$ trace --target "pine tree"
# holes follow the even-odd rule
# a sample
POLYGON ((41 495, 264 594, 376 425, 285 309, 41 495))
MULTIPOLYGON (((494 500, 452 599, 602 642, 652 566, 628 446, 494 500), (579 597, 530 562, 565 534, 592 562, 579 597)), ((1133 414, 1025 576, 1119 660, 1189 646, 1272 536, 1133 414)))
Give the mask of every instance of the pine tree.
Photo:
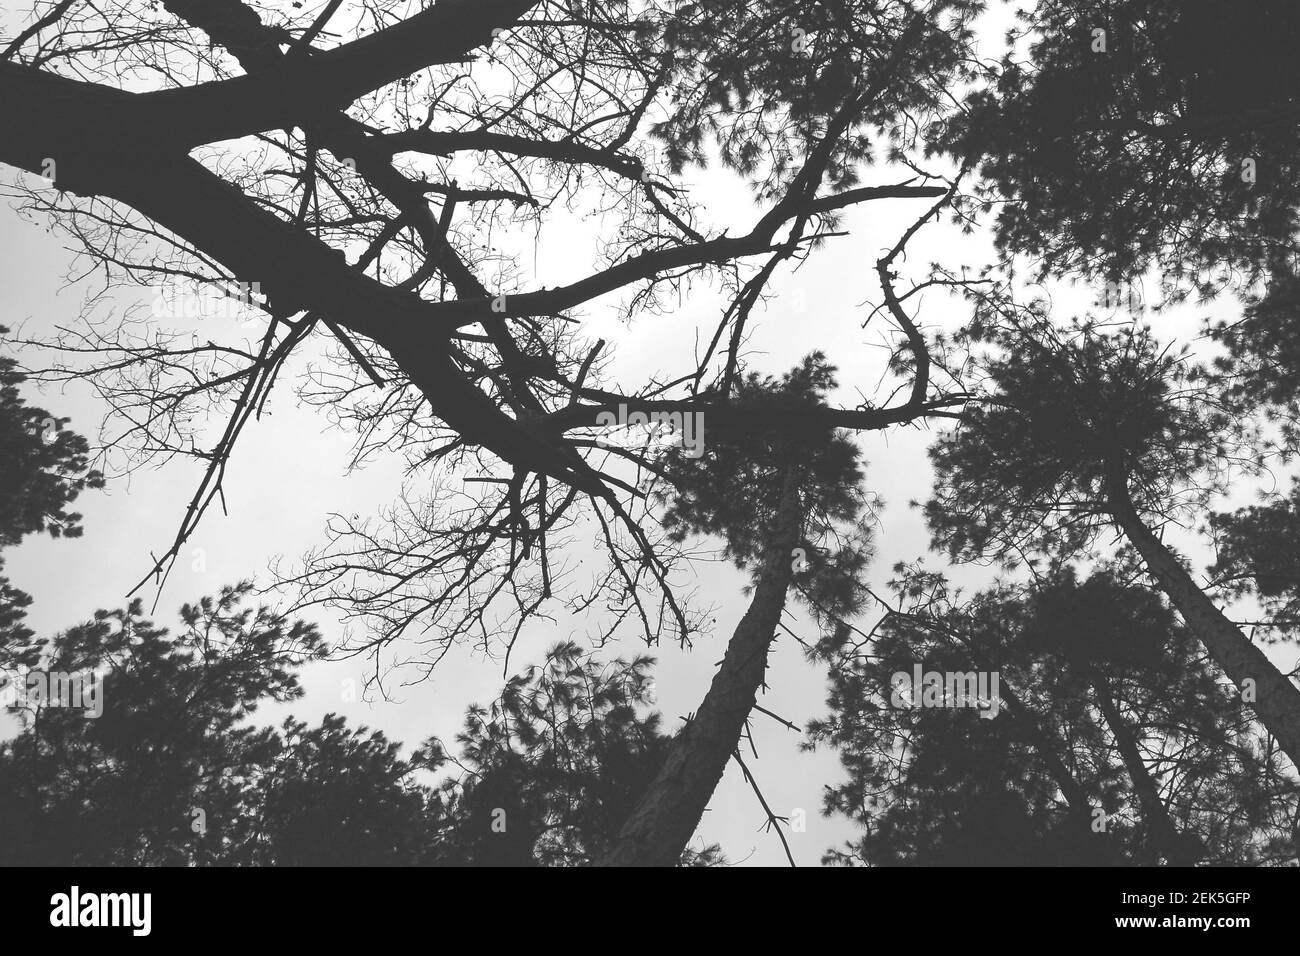
MULTIPOLYGON (((591 863, 610 844, 632 804, 663 762, 671 740, 659 731, 660 717, 649 711, 651 658, 597 662, 570 642, 553 648, 542 665, 508 681, 497 701, 470 709, 453 753, 434 737, 404 758, 402 744, 331 713, 315 726, 288 716, 277 728, 256 723, 259 706, 301 699, 300 669, 328 652, 316 627, 248 605, 253 588, 244 582, 181 609, 181 628, 173 634, 143 618, 140 601, 30 646, 50 672, 102 675, 99 715, 41 700, 21 700, 22 732, 0 746, 0 861, 7 865, 260 865, 294 866, 493 865, 558 866, 591 863)), ((684 849, 682 865, 713 866, 723 858, 717 846, 684 849)))
MULTIPOLYGON (((27 377, 9 355, 0 355, 0 550, 14 546, 30 534, 47 533, 53 537, 75 538, 82 534, 81 515, 67 509, 84 489, 103 487, 101 472, 88 467, 86 439, 66 428, 69 420, 52 417, 46 410, 26 404, 19 391, 27 377)), ((36 660, 28 643, 34 634, 23 623, 32 597, 14 586, 0 573, 0 647, 13 666, 31 666, 36 660)), ((8 329, 0 325, 0 344, 4 344, 8 329)), ((5 674, 0 674, 0 690, 4 687, 5 674)), ((5 566, 0 554, 0 572, 5 566)))
MULTIPOLYGON (((861 490, 862 475, 856 447, 842 435, 806 428, 798 432, 714 433, 710 455, 699 462, 677 455, 670 469, 673 493, 664 524, 680 539, 693 532, 722 535, 727 555, 753 575, 752 599, 729 642, 724 659, 701 705, 675 739, 664 764, 620 832, 617 842, 602 861, 606 865, 669 865, 675 862, 693 833, 734 751, 765 680, 768 655, 796 575, 809 574, 808 590, 830 611, 848 612, 861 601, 853 586, 854 576, 867 561, 861 518, 865 505, 861 490), (823 556, 816 544, 846 525, 858 534, 823 556)), ((818 353, 778 380, 750 374, 738 390, 738 404, 760 412, 765 405, 787 409, 791 401, 815 406, 834 385, 833 370, 818 353)))
POLYGON ((864 828, 860 839, 826 854, 827 863, 880 865, 1103 865, 1284 862, 1295 858, 1294 784, 1258 744, 1254 726, 1222 692, 1191 635, 1156 596, 1107 569, 1082 581, 1063 568, 1028 585, 1003 585, 963 599, 940 575, 915 565, 898 567, 886 613, 869 634, 847 630, 818 649, 831 665, 830 713, 810 726, 810 746, 828 744, 838 749, 849 779, 827 791, 825 811, 846 815, 864 828), (911 675, 917 663, 936 673, 986 671, 998 673, 1002 704, 999 711, 913 706, 907 693, 894 697, 896 675, 911 675))
POLYGON ((925 507, 936 541, 956 557, 1023 555, 1035 551, 1066 557, 1084 550, 1107 525, 1119 528, 1188 625, 1292 760, 1300 759, 1300 691, 1236 625, 1196 582, 1183 562, 1152 528, 1207 501, 1223 484, 1227 464, 1235 459, 1249 470, 1251 458, 1233 456, 1231 449, 1253 445, 1249 416, 1232 406, 1186 359, 1159 349, 1147 331, 1130 326, 1108 333, 1084 324, 1071 331, 1054 329, 1037 313, 995 311, 976 319, 971 332, 1001 350, 987 362, 992 402, 973 408, 960 427, 944 437, 931 451, 939 478, 935 496, 925 507))

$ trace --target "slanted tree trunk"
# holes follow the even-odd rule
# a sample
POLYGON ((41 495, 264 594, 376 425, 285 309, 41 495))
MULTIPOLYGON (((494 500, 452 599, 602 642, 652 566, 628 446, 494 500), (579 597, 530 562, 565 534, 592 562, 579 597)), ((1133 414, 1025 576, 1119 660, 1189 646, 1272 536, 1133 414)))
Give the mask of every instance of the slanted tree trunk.
POLYGON ((1251 705, 1259 719, 1296 766, 1300 768, 1300 690, 1223 613, 1204 593, 1181 563, 1141 520, 1129 495, 1125 477, 1117 472, 1110 477, 1109 497, 1113 516, 1181 615, 1185 623, 1207 650, 1210 656, 1240 691, 1253 686, 1255 698, 1251 705))
POLYGON ((1099 708, 1111 731, 1134 790, 1148 833, 1148 845, 1155 855, 1163 856, 1171 866, 1194 866, 1198 858, 1193 839, 1179 830, 1170 817, 1166 806, 1140 752, 1136 736, 1116 704, 1106 680, 1091 666, 1085 670, 1095 693, 1099 708))
POLYGON ((659 772, 598 865, 603 866, 676 866, 691 838, 736 747, 764 679, 769 649, 780 621, 792 575, 792 554, 802 531, 803 511, 797 484, 797 468, 790 469, 751 604, 734 631, 722 663, 697 713, 677 736, 659 772))

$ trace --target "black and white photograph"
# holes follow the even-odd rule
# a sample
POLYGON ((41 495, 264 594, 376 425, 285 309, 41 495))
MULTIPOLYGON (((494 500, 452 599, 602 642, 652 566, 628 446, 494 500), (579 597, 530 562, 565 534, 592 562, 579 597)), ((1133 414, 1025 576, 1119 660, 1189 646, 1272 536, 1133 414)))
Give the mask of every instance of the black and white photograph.
MULTIPOLYGON (((729 883, 748 868, 888 869, 833 877, 839 895, 970 884, 972 867, 1009 873, 999 911, 1032 910, 1047 867, 1093 892, 1061 917, 1122 937, 1170 927, 1222 939, 1291 920, 1252 890, 1255 879, 1294 899, 1300 847, 1300 10, 1296 0, 3 0, 0 34, 0 861, 16 884, 41 879, 39 899, 10 913, 35 927, 148 937, 190 885, 275 893, 312 869, 370 868, 380 895, 396 869, 693 868, 729 883)), ((528 892, 575 891, 544 875, 528 892)))

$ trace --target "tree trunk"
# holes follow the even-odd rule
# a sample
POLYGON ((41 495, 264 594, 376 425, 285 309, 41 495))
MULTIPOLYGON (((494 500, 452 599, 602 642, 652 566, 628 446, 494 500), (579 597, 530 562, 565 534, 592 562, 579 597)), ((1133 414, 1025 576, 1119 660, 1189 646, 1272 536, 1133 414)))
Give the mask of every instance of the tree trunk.
POLYGON ((1251 704, 1258 718, 1295 765, 1300 768, 1300 690, 1270 662, 1262 650, 1248 639, 1205 594, 1174 555, 1141 520, 1128 493, 1126 480, 1120 475, 1113 475, 1110 482, 1110 503, 1115 519, 1181 615, 1185 623, 1207 650, 1210 656, 1240 691, 1252 685, 1256 698, 1251 704))
POLYGON ((798 468, 791 468, 751 603, 735 630, 722 663, 697 713, 676 738, 665 762, 598 866, 677 866, 736 747, 764 679, 768 653, 784 608, 787 590, 792 579, 792 553, 799 540, 803 517, 796 479, 798 468))
POLYGON ((1170 817, 1156 785, 1140 753, 1136 736, 1116 705, 1105 679, 1089 666, 1088 677, 1094 689, 1100 710, 1112 733, 1137 797, 1148 835, 1149 847, 1173 866, 1194 866, 1198 858, 1189 836, 1180 832, 1170 817))

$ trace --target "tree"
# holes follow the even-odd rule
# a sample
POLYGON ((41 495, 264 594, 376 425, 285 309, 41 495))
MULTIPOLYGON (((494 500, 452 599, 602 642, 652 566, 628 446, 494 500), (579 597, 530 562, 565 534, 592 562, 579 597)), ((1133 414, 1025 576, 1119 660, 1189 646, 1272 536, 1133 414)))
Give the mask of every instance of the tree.
POLYGON ((1215 534, 1217 559, 1211 570, 1215 583, 1232 596, 1254 595, 1263 601, 1266 615, 1261 625, 1282 635, 1293 634, 1300 606, 1300 555, 1297 551, 1297 534, 1300 530, 1300 484, 1294 486, 1288 496, 1275 495, 1265 503, 1243 507, 1232 513, 1211 515, 1211 524, 1215 534))
POLYGON ((1010 199, 998 206, 997 233, 1004 250, 1035 256, 1043 271, 1053 275, 1082 274, 1127 283, 1155 263, 1165 276, 1208 293, 1237 278, 1236 269, 1253 278, 1275 263, 1292 261, 1300 200, 1295 174, 1300 158, 1300 116, 1294 103, 1300 80, 1292 53, 1300 36, 1300 13, 1286 0, 1125 0, 1041 0, 1023 12, 1009 40, 1028 42, 1027 53, 1012 49, 970 96, 965 109, 951 114, 935 141, 966 160, 978 163, 987 188, 983 200, 1010 199))
POLYGON ((243 724, 262 700, 290 701, 301 694, 295 671, 302 662, 321 656, 320 634, 310 625, 277 621, 268 609, 242 609, 252 585, 244 583, 180 610, 184 630, 174 638, 144 619, 139 599, 125 610, 98 613, 91 621, 35 645, 44 672, 99 676, 102 712, 95 716, 39 698, 22 700, 25 731, 0 751, 5 772, 6 825, 15 839, 4 841, 15 859, 84 864, 162 864, 219 859, 254 840, 255 820, 248 811, 248 789, 278 749, 275 733, 243 724))
MULTIPOLYGON (((27 405, 18 391, 26 378, 10 355, 0 355, 0 549, 14 546, 29 534, 45 532, 54 537, 76 537, 82 534, 81 515, 67 509, 84 489, 103 487, 102 474, 88 467, 86 440, 66 428, 68 420, 53 417, 43 409, 27 405)), ((21 646, 33 636, 23 623, 31 598, 0 574, 0 642, 11 647, 21 646)), ((9 330, 0 325, 0 342, 4 342, 9 330)), ((5 567, 0 555, 0 572, 5 567)))
POLYGON ((1277 449, 1283 462, 1300 444, 1300 356, 1296 350, 1300 281, 1291 265, 1273 262, 1267 283, 1261 291, 1247 297, 1244 310, 1238 318, 1217 322, 1208 330, 1224 347, 1226 353, 1216 357, 1214 368, 1220 388, 1235 402, 1244 407, 1259 409, 1278 434, 1277 449))
POLYGON ((1132 865, 1167 859, 1171 864, 1284 862, 1295 856, 1295 833, 1287 813, 1297 796, 1294 780, 1274 769, 1250 722, 1221 691, 1189 631, 1175 624, 1171 611, 1146 589, 1125 583, 1113 569, 1080 581, 1071 569, 1061 569, 1028 585, 1001 585, 963 601, 941 575, 915 566, 899 566, 883 616, 869 634, 844 631, 819 645, 819 655, 831 663, 830 714, 810 725, 810 747, 826 742, 839 748, 849 780, 827 791, 826 812, 846 814, 865 828, 859 841, 827 854, 827 862, 895 865, 1132 865), (997 673, 1002 704, 997 710, 923 705, 895 683, 898 674, 910 677, 915 665, 936 673, 997 673))
MULTIPOLYGON (((241 431, 261 412, 283 368, 325 342, 338 343, 332 362, 306 386, 307 399, 358 429, 357 459, 394 449, 411 463, 410 495, 382 521, 337 518, 329 544, 284 578, 299 591, 298 610, 329 603, 365 621, 364 649, 378 656, 409 632, 430 634, 429 660, 467 639, 506 659, 525 624, 559 600, 608 613, 607 637, 629 616, 651 644, 665 634, 688 643, 699 624, 669 582, 680 557, 645 517, 650 503, 640 486, 659 470, 657 455, 601 448, 602 418, 615 412, 704 418, 713 442, 762 431, 774 447, 805 430, 875 429, 949 414, 966 399, 935 384, 925 337, 904 304, 921 287, 895 290, 904 245, 953 196, 955 184, 913 168, 903 181, 862 184, 863 169, 879 150, 911 163, 923 121, 948 106, 947 85, 969 77, 972 0, 890 0, 812 7, 731 2, 646 5, 568 0, 446 0, 403 18, 365 1, 347 8, 379 28, 353 27, 337 3, 311 13, 266 14, 237 0, 103 12, 87 5, 46 2, 4 50, 0 71, 1 160, 44 178, 24 196, 28 210, 59 223, 111 281, 159 281, 170 294, 184 278, 239 292, 222 310, 258 324, 250 342, 230 328, 80 323, 52 344, 52 360, 32 373, 45 381, 89 380, 111 401, 113 428, 98 451, 132 466, 177 455, 201 460, 205 474, 170 546, 140 583, 164 576, 220 488, 241 431), (750 408, 744 400, 742 349, 752 317, 784 264, 803 259, 834 234, 842 209, 894 197, 935 202, 875 265, 891 328, 891 369, 911 379, 906 401, 843 408, 824 399, 750 408), (692 281, 722 290, 727 304, 701 357, 649 384, 607 381, 607 342, 585 338, 575 309, 621 293, 628 316, 661 310, 692 281), (521 238, 551 224, 557 209, 602 213, 590 274, 558 284, 529 272, 521 238), (753 223, 710 223, 670 175, 705 159, 712 145, 728 168, 755 188, 762 206, 753 223), (610 562, 584 595, 562 594, 559 544, 582 522, 594 522, 610 562), (227 422, 215 446, 196 440, 197 424, 219 407, 227 422)), ((780 576, 769 575, 761 606, 779 611, 780 576)), ((664 843, 656 859, 671 863, 681 852, 664 843)), ((714 745, 725 760, 739 736, 714 745)))
MULTIPOLYGON (((544 663, 508 681, 499 699, 487 708, 470 708, 460 736, 460 758, 450 758, 436 739, 428 742, 422 756, 433 769, 455 762, 465 772, 461 778, 447 778, 438 793, 455 825, 440 845, 437 860, 464 864, 570 866, 596 863, 614 843, 620 827, 635 803, 663 763, 673 740, 661 732, 659 714, 640 715, 637 710, 654 700, 649 657, 600 664, 569 641, 552 647, 544 663)), ((674 862, 693 867, 722 863, 721 848, 711 844, 697 849, 685 847, 674 862)))
POLYGON ((1103 865, 1121 860, 1117 845, 1127 827, 1123 822, 1100 836, 1094 831, 1094 809, 1115 810, 1121 801, 1112 772, 1093 780, 1085 754, 1098 729, 1064 701, 1040 694, 1041 687, 1019 680, 1030 668, 1011 670, 1022 654, 1008 634, 1008 610, 974 605, 966 611, 944 607, 939 576, 916 573, 898 581, 900 605, 891 607, 869 633, 841 627, 817 646, 818 657, 830 663, 829 714, 808 724, 808 747, 835 746, 848 779, 826 790, 824 810, 854 819, 865 831, 856 843, 826 852, 824 863, 881 865, 1103 865), (999 671, 999 695, 1006 709, 985 720, 990 711, 908 706, 909 694, 895 698, 897 674, 912 676, 915 662, 938 672, 999 671))
MULTIPOLYGON (((1028 641, 1040 651, 1054 652, 1076 680, 1089 690, 1119 754, 1141 815, 1148 860, 1165 859, 1170 865, 1193 866, 1203 852, 1195 838, 1179 830, 1161 796, 1160 787, 1143 757, 1140 733, 1120 707, 1121 681, 1137 678, 1143 691, 1157 684, 1157 673, 1166 656, 1166 644, 1185 649, 1188 640, 1173 635, 1172 614, 1152 593, 1123 587, 1113 577, 1099 573, 1080 584, 1070 572, 1036 589, 1032 597, 1033 621, 1028 641)), ((1202 699, 1217 690, 1211 679, 1200 687, 1202 699)), ((1197 726, 1197 714, 1184 723, 1197 726)), ((1188 669, 1195 673, 1204 671, 1192 664, 1188 669)), ((1189 654, 1179 654, 1186 666, 1189 654)))
MULTIPOLYGON (((217 493, 223 464, 290 353, 316 330, 338 339, 346 352, 343 381, 316 396, 360 423, 365 449, 373 441, 406 449, 427 473, 441 461, 497 461, 509 475, 486 483, 503 491, 470 527, 545 564, 548 534, 576 506, 603 507, 633 540, 652 579, 662 587, 665 572, 615 496, 632 485, 588 462, 590 439, 567 433, 590 428, 609 410, 666 411, 722 418, 746 318, 774 269, 827 231, 836 211, 854 203, 889 197, 944 196, 945 186, 907 183, 818 195, 822 183, 853 185, 865 127, 905 108, 925 110, 941 99, 943 76, 962 71, 967 2, 883 3, 819 18, 813 56, 790 48, 791 11, 781 11, 755 36, 741 4, 693 5, 631 18, 624 3, 447 2, 325 51, 311 48, 337 6, 310 25, 268 23, 237 0, 215 4, 174 3, 105 20, 94 10, 53 5, 10 44, 0 77, 12 132, 0 158, 37 174, 54 158, 60 202, 35 204, 70 227, 94 260, 139 278, 195 275, 218 286, 258 282, 268 320, 259 345, 199 344, 151 334, 147 345, 79 329, 63 344, 93 358, 89 367, 52 366, 44 374, 102 379, 128 425, 109 446, 142 456, 193 455, 206 462, 207 474, 159 570, 166 567, 217 493), (769 264, 740 289, 717 334, 731 330, 720 395, 701 387, 715 349, 678 381, 693 383, 687 398, 667 403, 656 388, 620 393, 591 388, 586 380, 602 348, 569 333, 566 310, 636 284, 635 306, 714 265, 767 254, 769 264), (730 142, 781 140, 791 160, 757 164, 752 145, 727 156, 778 197, 748 233, 707 238, 671 186, 650 175, 652 145, 636 135, 661 91, 679 105, 701 96, 728 100, 730 142), (627 217, 603 268, 567 286, 523 291, 508 276, 488 284, 493 226, 516 232, 558 198, 577 200, 579 186, 619 202, 627 217), (94 38, 109 32, 117 44, 173 78, 191 74, 195 83, 138 94, 123 93, 133 62, 96 63, 94 38), (268 150, 219 174, 189 153, 237 137, 258 137, 268 150), (199 449, 189 439, 191 417, 206 403, 231 403, 230 423, 215 449, 199 449), (116 239, 145 229, 127 208, 164 228, 173 249, 119 261, 116 239), (721 31, 747 32, 736 56, 712 63, 689 56, 692 43, 721 31), (503 33, 465 83, 455 64, 503 33), (501 96, 485 92, 498 64, 520 78, 501 96), (772 61, 762 83, 742 81, 741 72, 758 60, 772 61), (108 221, 70 193, 113 202, 108 221), (478 185, 457 185, 470 158, 478 185), (756 115, 743 104, 760 93, 766 100, 756 115), (354 102, 364 121, 341 112, 354 102)), ((840 424, 875 428, 931 411, 919 401, 903 408, 837 412, 840 424)), ((691 135, 669 124, 660 131, 676 166, 693 155, 682 142, 691 135)), ((537 593, 549 600, 551 579, 543 566, 537 593)), ((319 576, 302 579, 310 594, 318 596, 319 576)), ((670 600, 678 629, 689 628, 670 600)))
MULTIPOLYGON (((1289 346, 1295 222, 1292 43, 1298 18, 1275 0, 1250 0, 1258 20, 1221 29, 1222 4, 1040 2, 1030 15, 1032 65, 982 63, 972 40, 977 0, 859 0, 829 3, 452 0, 404 6, 362 0, 280 10, 234 0, 178 0, 111 10, 73 0, 42 0, 0 50, 0 159, 30 175, 14 192, 28 213, 61 229, 105 286, 158 284, 150 315, 97 313, 106 297, 50 339, 24 334, 35 382, 90 384, 108 403, 103 437, 85 455, 115 473, 177 457, 198 462, 203 475, 173 539, 140 579, 160 585, 235 466, 240 437, 296 371, 301 397, 356 433, 355 461, 396 454, 409 466, 401 500, 384 514, 334 515, 324 544, 277 578, 294 599, 287 616, 241 619, 223 594, 208 613, 233 647, 321 604, 362 625, 346 651, 370 654, 380 675, 403 642, 420 642, 427 668, 466 642, 506 665, 530 622, 559 612, 586 614, 598 639, 694 640, 704 623, 677 586, 689 536, 710 536, 752 577, 751 601, 702 706, 670 744, 636 711, 637 663, 615 667, 617 693, 567 649, 466 726, 472 774, 436 796, 407 779, 443 760, 439 744, 406 761, 391 742, 332 720, 316 728, 288 723, 239 757, 257 779, 217 798, 226 818, 261 822, 234 842, 249 859, 324 860, 295 813, 323 826, 359 802, 375 817, 375 832, 347 830, 348 858, 676 864, 744 733, 792 587, 828 641, 843 641, 865 606, 864 478, 850 432, 961 419, 933 452, 941 484, 927 512, 937 541, 958 558, 1023 558, 1035 568, 1089 559, 1100 531, 1119 527, 1184 621, 1293 760, 1300 752, 1300 692, 1222 611, 1267 539, 1254 517, 1220 517, 1228 580, 1207 594, 1160 535, 1166 523, 1210 502, 1230 474, 1256 474, 1269 454, 1292 452, 1299 377, 1289 346), (1270 279, 1241 322, 1215 329, 1229 351, 1212 373, 1191 372, 1143 332, 1065 326, 1010 302, 999 282, 933 265, 925 278, 901 276, 912 239, 947 209, 964 228, 1006 198, 997 226, 1004 253, 1041 255, 1045 273, 1125 280, 1151 262, 1208 294, 1234 269, 1270 279), (887 198, 927 203, 866 273, 887 331, 883 384, 844 406, 821 351, 782 378, 746 366, 746 338, 789 269, 841 237, 845 210, 887 198), (701 288, 721 298, 693 356, 640 382, 615 373, 615 341, 593 338, 582 310, 613 305, 625 320, 661 315, 701 288), (752 219, 720 222, 688 192, 688 169, 716 160, 757 198, 752 219), (978 314, 966 334, 932 337, 917 309, 926 291, 965 290, 978 314), (707 450, 610 447, 611 430, 707 422, 707 450), (587 579, 574 575, 568 543, 583 537, 604 553, 587 579), (566 271, 587 242, 591 268, 555 274, 549 243, 564 243, 566 271), (1284 427, 1277 448, 1255 431, 1259 401, 1284 427), (469 821, 457 836, 428 840, 428 816, 469 821), (922 169, 926 151, 959 161, 954 176, 922 169), (608 767, 623 768, 609 789, 592 783, 608 767), (867 176, 881 158, 905 173, 867 176), (1202 56, 1210 37, 1231 54, 1202 56), (232 293, 213 309, 203 290, 232 293)), ((990 826, 1078 850, 1091 785, 1057 747, 1063 712, 1084 726, 1097 779, 1134 797, 1132 859, 1189 860, 1205 852, 1201 825, 1171 804, 1148 754, 1153 689, 1173 680, 1165 667, 1099 658, 1072 644, 1037 648, 1059 675, 1012 706, 1013 726, 970 736, 989 767, 941 768, 962 734, 918 716, 926 750, 911 780, 930 797, 915 815, 903 802, 890 811, 898 860, 956 819, 944 786, 977 802, 990 826)), ((281 679, 262 661, 192 727, 193 750, 229 761, 244 704, 281 679)), ((153 666, 186 674, 208 651, 158 635, 153 666)), ((959 860, 984 851, 968 817, 940 849, 959 860)), ((192 851, 167 829, 150 838, 168 860, 192 851)), ((1158 617, 1155 606, 1111 588, 1128 610, 1158 617)), ((1181 649, 1171 659, 1189 681, 1204 675, 1181 649)), ((1283 595, 1267 568, 1255 593, 1283 595)), ((959 641, 954 660, 994 650, 959 641)), ((99 631, 66 644, 98 648, 99 631)))
MULTIPOLYGON (((36 644, 47 672, 101 674, 101 712, 94 716, 41 699, 21 698, 22 733, 0 746, 0 858, 7 865, 570 865, 590 861, 611 838, 633 798, 662 761, 669 739, 658 732, 659 715, 637 713, 651 695, 648 658, 599 664, 570 643, 554 647, 543 666, 508 682, 498 702, 470 709, 455 755, 434 738, 404 759, 401 744, 331 713, 316 727, 288 716, 277 729, 252 722, 259 705, 300 699, 299 669, 327 652, 315 627, 277 617, 267 607, 245 607, 252 588, 246 582, 181 609, 182 629, 173 635, 142 618, 140 601, 36 644), (435 787, 421 779, 454 766, 461 772, 435 787)), ((722 859, 718 847, 703 847, 682 856, 688 865, 714 865, 722 859)), ((4 646, 5 665, 15 649, 4 646)))
POLYGON ((1168 301, 1196 292, 1204 299, 1231 288, 1248 303, 1245 317, 1211 324, 1210 331, 1229 351, 1219 362, 1226 388, 1271 406, 1293 446, 1300 366, 1292 352, 1295 287, 1300 115, 1294 105, 1300 81, 1291 52, 1300 36, 1300 18, 1294 5, 1280 0, 1215 0, 1115 2, 1111 0, 1041 0, 1021 13, 1008 41, 1028 43, 1027 56, 1010 50, 970 95, 963 109, 943 118, 934 131, 934 146, 978 167, 982 177, 973 202, 986 211, 998 207, 994 226, 999 246, 1008 255, 1030 257, 1039 275, 1106 281, 1106 299, 1122 301, 1151 266, 1158 269, 1168 301))
MULTIPOLYGON (((54 537, 76 537, 81 534, 80 515, 67 510, 82 490, 102 487, 102 475, 87 467, 87 441, 65 428, 69 419, 54 418, 43 409, 27 405, 18 391, 27 377, 17 370, 17 362, 8 355, 0 355, 0 452, 4 453, 0 471, 0 547, 12 547, 29 534, 45 532, 54 537)), ((9 330, 0 325, 0 337, 8 336, 9 330)))
POLYGON ((1001 350, 986 362, 993 404, 972 407, 963 425, 943 438, 931 451, 940 480, 926 511, 937 542, 959 557, 1012 557, 1034 551, 1067 556, 1087 547, 1103 527, 1111 523, 1123 533, 1188 625, 1295 764, 1300 756, 1300 691, 1201 589, 1177 555, 1152 529, 1209 500, 1234 465, 1251 470, 1249 417, 1230 406, 1212 386, 1198 387, 1199 372, 1185 361, 1158 348, 1146 330, 1128 326, 1109 334, 1085 323, 1062 333, 1036 312, 1003 306, 981 310, 970 332, 1001 350), (1234 459, 1234 449, 1245 449, 1245 457, 1234 459))
MULTIPOLYGON (((725 535, 728 556, 754 575, 753 596, 728 645, 724 659, 698 711, 676 737, 663 768, 641 798, 603 863, 612 866, 673 864, 694 831, 739 742, 765 678, 768 654, 784 610, 788 591, 797 574, 809 573, 809 593, 833 603, 828 611, 852 612, 861 600, 853 581, 867 561, 862 475, 856 447, 843 435, 808 429, 800 436, 765 437, 763 433, 715 439, 711 456, 697 460, 676 456, 668 483, 674 494, 664 522, 678 541, 695 532, 725 535), (839 545, 823 557, 816 544, 828 540, 839 545)), ((751 373, 738 388, 738 401, 759 412, 765 405, 786 408, 796 402, 814 408, 822 394, 834 387, 833 370, 818 353, 778 381, 751 373)))

